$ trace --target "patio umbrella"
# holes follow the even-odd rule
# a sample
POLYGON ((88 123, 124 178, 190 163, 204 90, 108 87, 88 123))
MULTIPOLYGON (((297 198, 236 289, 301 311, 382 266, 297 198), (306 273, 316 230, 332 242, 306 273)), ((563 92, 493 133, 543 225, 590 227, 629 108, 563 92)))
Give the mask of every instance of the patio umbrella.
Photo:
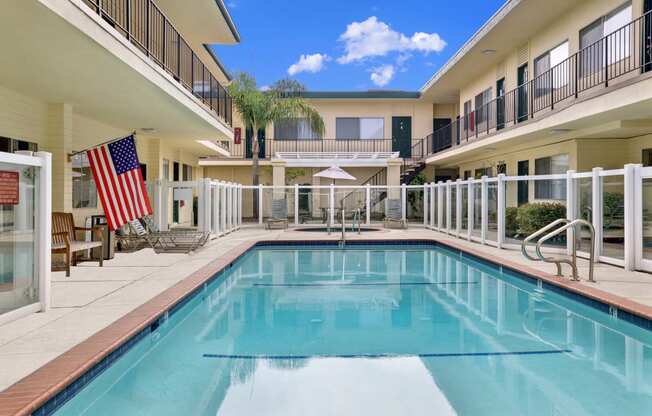
POLYGON ((356 180, 356 178, 337 166, 332 166, 325 170, 319 172, 312 176, 318 177, 327 178, 333 179, 333 185, 337 179, 344 180, 356 180))

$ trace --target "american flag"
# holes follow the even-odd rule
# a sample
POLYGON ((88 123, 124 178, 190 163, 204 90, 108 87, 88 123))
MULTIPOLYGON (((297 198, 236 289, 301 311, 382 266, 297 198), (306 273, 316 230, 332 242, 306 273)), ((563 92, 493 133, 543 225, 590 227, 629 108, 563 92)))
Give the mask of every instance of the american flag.
POLYGON ((133 135, 113 142, 108 143, 87 151, 87 155, 107 221, 110 230, 115 230, 123 226, 126 222, 152 214, 152 209, 149 201, 138 158, 133 135))

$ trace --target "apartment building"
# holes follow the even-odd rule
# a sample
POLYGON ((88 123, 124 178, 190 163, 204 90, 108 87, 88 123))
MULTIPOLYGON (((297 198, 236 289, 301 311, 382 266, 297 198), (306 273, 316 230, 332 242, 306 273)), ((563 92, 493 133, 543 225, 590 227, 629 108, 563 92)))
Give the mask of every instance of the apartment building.
POLYGON ((437 103, 452 103, 456 110, 446 123, 426 138, 424 145, 427 163, 438 169, 455 169, 460 178, 494 176, 500 173, 511 175, 562 173, 568 170, 586 171, 596 167, 618 169, 627 163, 650 164, 652 151, 652 113, 650 105, 652 96, 651 68, 652 2, 645 0, 546 1, 543 8, 540 1, 508 1, 421 90, 423 97, 437 103))
MULTIPOLYGON (((231 100, 224 87, 231 80, 220 61, 207 46, 213 44, 234 44, 239 42, 239 35, 222 0, 195 0, 189 3, 170 0, 11 0, 0 16, 0 34, 4 61, 0 68, 0 146, 2 151, 46 151, 52 153, 53 181, 53 211, 73 212, 78 225, 82 225, 86 218, 101 211, 89 166, 84 154, 78 152, 111 139, 135 133, 139 156, 146 179, 188 180, 203 176, 203 170, 198 164, 198 158, 217 151, 206 147, 200 143, 233 139, 231 100)), ((174 219, 180 223, 190 221, 192 204, 177 207, 174 219)))

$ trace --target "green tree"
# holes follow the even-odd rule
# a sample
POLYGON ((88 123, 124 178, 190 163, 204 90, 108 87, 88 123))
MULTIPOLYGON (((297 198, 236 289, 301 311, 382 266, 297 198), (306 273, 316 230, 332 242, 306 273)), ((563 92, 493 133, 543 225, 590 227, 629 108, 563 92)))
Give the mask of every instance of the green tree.
MULTIPOLYGON (((252 129, 252 185, 258 186, 260 177, 258 131, 265 128, 271 123, 290 118, 306 118, 309 122, 313 131, 320 136, 324 133, 324 122, 317 110, 296 94, 287 94, 287 92, 298 92, 306 89, 301 84, 293 80, 282 80, 276 83, 270 90, 262 91, 257 87, 255 78, 247 73, 239 73, 228 88, 233 104, 237 110, 246 129, 252 129)), ((258 194, 254 192, 253 203, 253 210, 254 216, 258 216, 258 194)))

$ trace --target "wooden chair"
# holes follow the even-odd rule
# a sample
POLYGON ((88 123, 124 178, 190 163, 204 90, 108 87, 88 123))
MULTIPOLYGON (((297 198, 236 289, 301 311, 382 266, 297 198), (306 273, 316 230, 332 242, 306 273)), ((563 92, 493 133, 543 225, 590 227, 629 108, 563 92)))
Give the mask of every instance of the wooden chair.
MULTIPOLYGON (((65 265, 66 277, 70 276, 70 269, 71 265, 76 266, 76 257, 75 253, 103 246, 102 226, 90 228, 82 227, 76 227, 74 224, 73 214, 62 212, 52 212, 52 245, 51 252, 54 254, 64 254, 65 258, 65 265), (96 232, 98 240, 89 242, 77 239, 76 231, 89 231, 96 232)), ((103 267, 103 254, 99 256, 99 266, 103 267)))

